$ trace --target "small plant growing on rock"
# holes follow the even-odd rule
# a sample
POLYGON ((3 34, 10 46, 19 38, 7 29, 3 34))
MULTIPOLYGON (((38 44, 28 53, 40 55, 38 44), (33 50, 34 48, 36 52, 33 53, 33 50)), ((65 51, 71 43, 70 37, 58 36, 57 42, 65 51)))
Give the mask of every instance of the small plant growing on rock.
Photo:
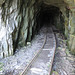
POLYGON ((59 75, 58 72, 54 71, 52 71, 51 75, 59 75))

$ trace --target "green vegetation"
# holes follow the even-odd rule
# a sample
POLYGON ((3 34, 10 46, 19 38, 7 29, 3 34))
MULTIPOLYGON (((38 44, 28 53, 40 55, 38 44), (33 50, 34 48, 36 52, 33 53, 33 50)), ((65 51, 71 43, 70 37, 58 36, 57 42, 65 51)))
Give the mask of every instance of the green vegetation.
POLYGON ((0 71, 4 70, 3 69, 3 65, 5 64, 1 63, 0 64, 0 71))
POLYGON ((53 72, 52 70, 51 75, 59 75, 58 72, 54 71, 53 72))

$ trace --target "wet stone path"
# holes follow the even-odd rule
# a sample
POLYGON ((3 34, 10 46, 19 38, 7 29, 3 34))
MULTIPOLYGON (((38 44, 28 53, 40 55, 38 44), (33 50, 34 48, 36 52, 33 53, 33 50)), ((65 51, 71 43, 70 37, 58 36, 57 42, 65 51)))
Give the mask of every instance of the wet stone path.
POLYGON ((50 75, 50 73, 53 61, 55 51, 56 47, 56 42, 54 34, 51 27, 49 27, 47 28, 46 37, 46 41, 44 46, 41 51, 41 52, 38 56, 34 61, 29 69, 26 74, 22 74, 25 75, 50 75))

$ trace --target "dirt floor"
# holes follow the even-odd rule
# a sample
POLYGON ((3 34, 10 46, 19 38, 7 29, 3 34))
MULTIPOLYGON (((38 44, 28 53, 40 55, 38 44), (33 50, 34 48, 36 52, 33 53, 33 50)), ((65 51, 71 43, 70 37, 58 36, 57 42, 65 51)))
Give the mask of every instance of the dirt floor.
POLYGON ((52 70, 54 70, 52 72, 54 73, 51 75, 75 75, 75 56, 71 55, 69 50, 68 49, 66 45, 66 40, 64 40, 64 36, 63 38, 62 34, 58 33, 55 33, 57 41, 57 47, 55 55, 55 57, 52 70))

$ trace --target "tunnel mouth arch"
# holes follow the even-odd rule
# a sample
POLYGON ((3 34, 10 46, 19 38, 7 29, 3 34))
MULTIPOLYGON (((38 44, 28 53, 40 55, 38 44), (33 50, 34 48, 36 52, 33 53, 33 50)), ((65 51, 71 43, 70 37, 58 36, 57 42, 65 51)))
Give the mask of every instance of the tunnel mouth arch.
POLYGON ((57 28, 63 32, 65 30, 64 21, 63 13, 61 12, 60 8, 55 6, 51 5, 42 4, 41 6, 41 10, 37 13, 36 19, 37 27, 36 27, 38 31, 43 25, 48 25, 52 26, 53 25, 57 27, 57 28))

